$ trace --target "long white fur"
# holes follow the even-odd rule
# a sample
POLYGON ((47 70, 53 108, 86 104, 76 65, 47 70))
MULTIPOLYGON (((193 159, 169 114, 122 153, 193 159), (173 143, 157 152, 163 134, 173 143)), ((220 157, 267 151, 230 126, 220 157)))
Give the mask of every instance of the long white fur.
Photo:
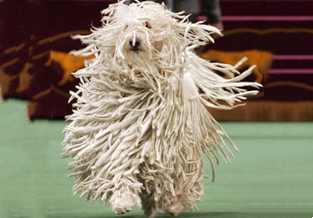
POLYGON ((234 156, 226 144, 229 143, 233 149, 238 150, 217 121, 210 114, 204 106, 222 109, 232 109, 248 95, 256 94, 258 91, 246 91, 244 87, 251 86, 257 88, 260 84, 240 81, 252 72, 252 67, 241 74, 232 66, 226 64, 214 63, 202 59, 192 52, 192 48, 214 41, 209 34, 221 32, 214 27, 198 23, 193 24, 181 13, 174 13, 153 2, 134 3, 128 6, 122 0, 103 11, 103 26, 92 30, 92 34, 85 36, 74 36, 88 46, 74 54, 82 56, 96 55, 94 59, 86 61, 86 67, 73 74, 81 80, 76 92, 71 92, 71 100, 75 99, 73 114, 67 118, 72 121, 65 129, 64 150, 63 157, 73 157, 74 161, 67 166, 75 171, 70 175, 76 177, 76 182, 73 188, 75 193, 79 193, 92 201, 99 199, 111 205, 116 213, 128 212, 135 205, 142 206, 148 217, 153 217, 158 209, 175 214, 184 209, 192 209, 203 194, 203 163, 202 154, 205 153, 211 162, 214 180, 214 161, 224 160, 230 162, 229 155, 234 156), (130 50, 130 42, 134 43, 136 39, 140 39, 140 50, 136 52, 130 50), (216 72, 224 73, 229 79, 219 76, 216 72))

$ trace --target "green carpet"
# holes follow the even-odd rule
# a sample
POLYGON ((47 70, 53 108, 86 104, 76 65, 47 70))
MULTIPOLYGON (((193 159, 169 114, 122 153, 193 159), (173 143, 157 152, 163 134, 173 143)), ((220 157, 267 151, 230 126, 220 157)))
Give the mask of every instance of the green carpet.
MULTIPOLYGON (((313 123, 221 123, 240 150, 232 164, 222 164, 216 167, 217 173, 217 179, 213 184, 210 179, 205 180, 205 195, 198 205, 199 209, 191 213, 185 212, 178 217, 203 218, 207 217, 218 218, 296 217, 313 217, 313 123)), ((0 102, 0 218, 14 217, 23 218, 43 217, 60 218, 111 218, 115 217, 128 218, 144 218, 143 214, 138 208, 127 214, 117 216, 109 208, 99 205, 99 203, 91 204, 84 199, 72 195, 71 187, 75 180, 66 176, 70 172, 65 168, 70 159, 60 159, 62 149, 61 142, 63 138, 62 131, 66 122, 58 121, 37 120, 29 124, 26 119, 26 102, 15 100, 0 102)), ((211 176, 209 161, 206 161, 206 174, 211 176)), ((165 214, 158 214, 158 217, 172 217, 165 214)))

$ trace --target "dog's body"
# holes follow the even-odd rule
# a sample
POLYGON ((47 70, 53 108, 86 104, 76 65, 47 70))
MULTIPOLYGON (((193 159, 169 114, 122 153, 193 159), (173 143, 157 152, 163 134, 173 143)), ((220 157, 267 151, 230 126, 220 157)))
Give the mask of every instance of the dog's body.
POLYGON ((188 49, 188 45, 202 45, 211 40, 210 33, 219 32, 216 28, 200 24, 191 24, 180 14, 172 13, 159 4, 148 2, 132 4, 128 7, 120 1, 104 11, 103 27, 93 30, 93 34, 86 36, 77 36, 88 46, 75 54, 86 56, 95 53, 95 58, 86 63, 86 67, 73 74, 81 80, 77 93, 72 92, 72 97, 77 98, 76 109, 69 119, 73 121, 65 130, 65 150, 62 157, 74 157, 74 161, 69 164, 69 168, 75 169, 73 174, 77 179, 73 192, 86 195, 89 200, 99 199, 110 204, 116 213, 123 213, 129 211, 136 205, 141 206, 148 217, 153 217, 159 209, 175 215, 186 209, 192 209, 203 194, 203 164, 202 153, 206 154, 210 160, 214 171, 212 159, 223 159, 229 162, 228 149, 224 140, 231 142, 224 131, 205 109, 204 105, 224 109, 232 108, 235 102, 244 99, 245 95, 257 93, 254 91, 247 91, 241 88, 246 85, 257 87, 257 83, 237 82, 251 73, 251 69, 234 78, 235 67, 227 65, 210 63, 200 58, 188 49), (232 79, 226 79, 215 74, 213 69, 226 74, 232 79), (221 105, 220 100, 225 101, 226 105, 221 105))

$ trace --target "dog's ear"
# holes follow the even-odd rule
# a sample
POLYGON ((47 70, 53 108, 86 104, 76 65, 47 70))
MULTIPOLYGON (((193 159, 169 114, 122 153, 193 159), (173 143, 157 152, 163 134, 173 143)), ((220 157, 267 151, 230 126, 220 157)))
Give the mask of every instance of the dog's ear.
POLYGON ((214 38, 210 35, 214 34, 218 34, 222 36, 222 34, 220 30, 213 26, 203 24, 203 22, 201 21, 196 23, 192 23, 188 21, 188 15, 181 20, 177 20, 177 18, 176 17, 176 21, 173 25, 176 32, 178 34, 183 37, 184 42, 189 45, 193 45, 197 46, 204 45, 210 42, 214 42, 214 38))
POLYGON ((124 17, 126 13, 127 15, 128 6, 127 1, 123 0, 122 0, 118 2, 119 3, 109 5, 109 7, 101 11, 102 16, 103 14, 102 21, 102 22, 107 24, 112 22, 112 19, 113 21, 115 17, 124 17))

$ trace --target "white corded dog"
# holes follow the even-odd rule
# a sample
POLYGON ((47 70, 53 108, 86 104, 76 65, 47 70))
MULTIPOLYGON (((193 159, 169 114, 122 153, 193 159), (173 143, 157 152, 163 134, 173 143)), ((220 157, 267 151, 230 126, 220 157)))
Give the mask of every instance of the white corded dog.
POLYGON ((214 180, 214 171, 213 160, 223 159, 230 163, 229 154, 233 156, 226 144, 227 141, 236 150, 235 146, 221 127, 205 108, 205 106, 223 109, 231 109, 247 95, 256 94, 258 91, 245 91, 244 86, 260 87, 259 83, 238 82, 251 73, 252 68, 239 75, 236 66, 211 62, 201 59, 191 50, 213 40, 210 34, 220 33, 218 29, 199 23, 190 23, 182 13, 174 13, 165 9, 163 5, 150 2, 137 2, 128 6, 121 1, 102 11, 104 15, 102 27, 93 29, 91 34, 86 36, 74 36, 88 46, 74 54, 82 56, 96 55, 94 59, 88 60, 85 67, 73 74, 81 80, 76 92, 71 92, 71 99, 76 98, 73 114, 67 118, 72 121, 65 129, 64 150, 63 157, 73 157, 74 161, 67 166, 75 171, 71 175, 76 177, 76 182, 73 188, 75 193, 80 193, 92 201, 99 199, 112 206, 114 213, 124 213, 130 211, 136 205, 143 209, 147 217, 154 217, 158 210, 176 215, 182 211, 193 209, 203 194, 203 152, 211 161, 214 180), (226 74, 228 79, 217 75, 214 71, 226 74))

